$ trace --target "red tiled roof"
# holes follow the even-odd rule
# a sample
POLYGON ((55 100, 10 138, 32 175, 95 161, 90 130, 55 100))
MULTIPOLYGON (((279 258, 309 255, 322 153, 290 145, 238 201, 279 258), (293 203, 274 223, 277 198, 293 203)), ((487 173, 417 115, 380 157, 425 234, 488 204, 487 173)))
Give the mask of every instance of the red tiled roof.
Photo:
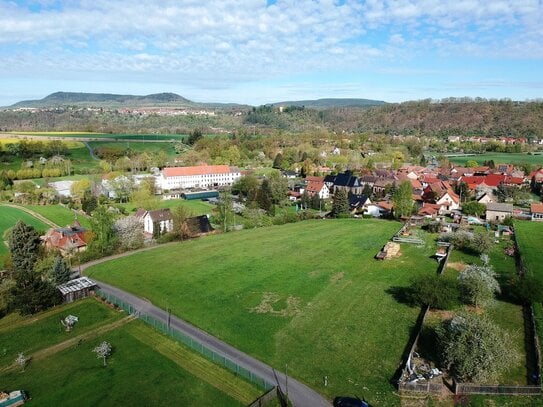
POLYGON ((223 174, 232 172, 228 165, 200 165, 202 166, 178 167, 168 167, 164 168, 163 173, 165 177, 182 176, 204 175, 207 174, 223 174))
POLYGON ((532 203, 530 209, 532 214, 533 213, 543 213, 543 203, 532 203))
POLYGON ((306 188, 307 192, 311 195, 320 192, 324 186, 325 185, 323 181, 309 181, 306 188))

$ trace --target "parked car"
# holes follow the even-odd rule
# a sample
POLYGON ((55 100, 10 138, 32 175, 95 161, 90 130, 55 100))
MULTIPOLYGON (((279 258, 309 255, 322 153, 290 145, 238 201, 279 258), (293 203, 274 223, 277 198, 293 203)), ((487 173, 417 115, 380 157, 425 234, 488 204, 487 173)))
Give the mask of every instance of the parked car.
POLYGON ((336 407, 370 407, 368 403, 364 400, 359 399, 361 398, 355 397, 347 397, 341 396, 343 397, 338 397, 334 398, 333 402, 333 406, 336 407))

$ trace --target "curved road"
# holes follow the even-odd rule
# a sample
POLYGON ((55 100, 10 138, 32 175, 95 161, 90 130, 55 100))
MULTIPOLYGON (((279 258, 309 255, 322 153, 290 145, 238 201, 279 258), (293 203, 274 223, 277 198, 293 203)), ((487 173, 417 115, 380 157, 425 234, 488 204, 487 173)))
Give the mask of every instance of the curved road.
MULTIPOLYGON (((179 318, 171 314, 170 325, 220 355, 229 359, 269 383, 273 384, 277 383, 276 376, 281 388, 285 393, 288 383, 288 396, 295 407, 330 407, 331 403, 318 393, 304 384, 280 372, 275 371, 272 367, 248 355, 179 318)), ((132 306, 138 311, 149 315, 165 324, 168 324, 168 313, 150 302, 111 285, 92 278, 103 292, 113 295, 132 306)), ((105 260, 93 262, 82 265, 82 270, 105 260)))

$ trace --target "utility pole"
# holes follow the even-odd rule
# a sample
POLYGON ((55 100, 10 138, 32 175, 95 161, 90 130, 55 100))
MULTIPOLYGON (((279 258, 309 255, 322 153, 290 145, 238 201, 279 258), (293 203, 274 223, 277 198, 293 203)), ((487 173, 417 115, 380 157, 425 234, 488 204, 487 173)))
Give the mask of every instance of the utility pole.
POLYGON ((171 308, 169 308, 167 309, 168 313, 168 330, 170 329, 171 313, 171 308))

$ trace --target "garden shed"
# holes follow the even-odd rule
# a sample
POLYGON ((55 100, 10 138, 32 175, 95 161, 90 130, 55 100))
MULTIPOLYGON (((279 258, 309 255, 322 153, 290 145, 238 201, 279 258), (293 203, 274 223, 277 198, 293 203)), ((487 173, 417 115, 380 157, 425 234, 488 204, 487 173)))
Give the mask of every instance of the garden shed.
POLYGON ((70 303, 75 301, 86 297, 90 295, 91 290, 96 286, 96 283, 87 277, 81 277, 69 281, 56 287, 62 293, 63 299, 65 303, 70 303))

